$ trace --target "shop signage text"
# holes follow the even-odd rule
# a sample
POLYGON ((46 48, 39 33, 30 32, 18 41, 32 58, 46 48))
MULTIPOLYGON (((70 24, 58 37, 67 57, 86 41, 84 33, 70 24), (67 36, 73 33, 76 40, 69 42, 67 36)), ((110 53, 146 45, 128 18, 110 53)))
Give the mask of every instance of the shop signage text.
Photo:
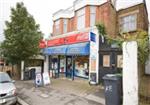
POLYGON ((82 42, 86 42, 89 41, 89 32, 85 32, 85 33, 74 34, 66 37, 57 39, 49 40, 47 43, 47 47, 60 45, 69 44, 73 44, 82 42))

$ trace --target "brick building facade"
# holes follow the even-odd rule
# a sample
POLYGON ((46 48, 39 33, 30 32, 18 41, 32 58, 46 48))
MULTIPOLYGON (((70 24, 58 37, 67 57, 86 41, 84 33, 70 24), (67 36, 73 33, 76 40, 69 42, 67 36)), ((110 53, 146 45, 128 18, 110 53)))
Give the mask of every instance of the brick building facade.
POLYGON ((43 70, 52 72, 52 76, 59 77, 63 72, 65 77, 68 77, 68 73, 72 79, 79 77, 86 78, 90 81, 94 81, 97 83, 101 81, 103 76, 108 73, 115 73, 121 69, 122 55, 121 51, 106 44, 105 39, 98 35, 98 31, 95 26, 96 23, 103 23, 106 29, 106 33, 114 37, 118 35, 121 32, 134 32, 139 29, 148 30, 148 18, 146 8, 144 2, 132 5, 122 9, 116 10, 116 0, 75 0, 72 7, 62 10, 62 9, 53 14, 53 31, 45 51, 46 59, 44 65, 47 67, 43 70), (87 52, 79 52, 77 52, 81 50, 89 51, 87 52), (68 69, 69 65, 72 66, 72 69, 68 69), (72 50, 73 52, 69 53, 67 52, 72 50), (95 37, 94 41, 91 37, 95 37), (84 47, 80 47, 84 45, 84 47), (88 37, 88 39, 85 38, 88 37))

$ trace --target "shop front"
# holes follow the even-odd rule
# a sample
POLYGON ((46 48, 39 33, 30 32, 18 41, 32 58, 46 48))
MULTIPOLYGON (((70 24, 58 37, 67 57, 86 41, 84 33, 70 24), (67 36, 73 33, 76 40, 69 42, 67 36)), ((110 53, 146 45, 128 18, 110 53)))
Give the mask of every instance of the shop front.
POLYGON ((89 80, 90 80, 90 72, 95 72, 97 75, 96 64, 98 64, 98 63, 96 59, 99 57, 96 57, 92 58, 91 56, 91 52, 95 52, 94 56, 97 56, 98 50, 94 51, 95 49, 92 48, 93 44, 90 43, 95 43, 95 47, 97 47, 95 34, 91 32, 87 32, 89 33, 85 33, 75 34, 71 36, 48 41, 48 47, 43 50, 43 52, 44 54, 49 56, 48 69, 49 67, 50 76, 54 78, 64 77, 66 78, 70 78, 74 81, 75 77, 83 78, 89 80), (94 61, 92 60, 93 58, 95 63, 91 63, 94 61), (94 71, 92 67, 94 67, 95 70, 94 71))

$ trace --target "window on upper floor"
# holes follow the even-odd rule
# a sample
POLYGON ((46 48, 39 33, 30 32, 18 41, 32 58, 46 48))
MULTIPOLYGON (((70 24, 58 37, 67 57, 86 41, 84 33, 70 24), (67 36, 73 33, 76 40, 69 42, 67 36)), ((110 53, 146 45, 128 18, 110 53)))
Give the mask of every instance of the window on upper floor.
POLYGON ((66 33, 67 31, 67 25, 68 21, 69 20, 65 19, 63 21, 63 33, 66 33))
POLYGON ((130 15, 123 17, 120 18, 120 27, 119 31, 121 32, 125 32, 136 31, 137 29, 137 14, 133 14, 131 15, 130 15))
POLYGON ((77 11, 77 29, 79 30, 83 28, 85 28, 85 8, 83 8, 77 11))
POLYGON ((95 6, 91 6, 90 9, 90 27, 95 26, 96 18, 96 7, 95 6))
POLYGON ((55 33, 56 35, 60 34, 60 20, 56 20, 58 21, 55 21, 55 33))

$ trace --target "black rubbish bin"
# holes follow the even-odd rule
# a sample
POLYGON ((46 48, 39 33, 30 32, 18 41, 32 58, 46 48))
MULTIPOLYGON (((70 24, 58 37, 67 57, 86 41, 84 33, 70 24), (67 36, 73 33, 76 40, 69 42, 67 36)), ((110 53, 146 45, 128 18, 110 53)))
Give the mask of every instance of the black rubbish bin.
POLYGON ((36 69, 34 68, 33 67, 30 71, 30 79, 33 80, 35 79, 35 73, 36 69))
POLYGON ((106 102, 105 100, 106 105, 122 105, 122 76, 120 75, 110 74, 108 74, 103 77, 104 81, 105 91, 105 98, 106 102))

